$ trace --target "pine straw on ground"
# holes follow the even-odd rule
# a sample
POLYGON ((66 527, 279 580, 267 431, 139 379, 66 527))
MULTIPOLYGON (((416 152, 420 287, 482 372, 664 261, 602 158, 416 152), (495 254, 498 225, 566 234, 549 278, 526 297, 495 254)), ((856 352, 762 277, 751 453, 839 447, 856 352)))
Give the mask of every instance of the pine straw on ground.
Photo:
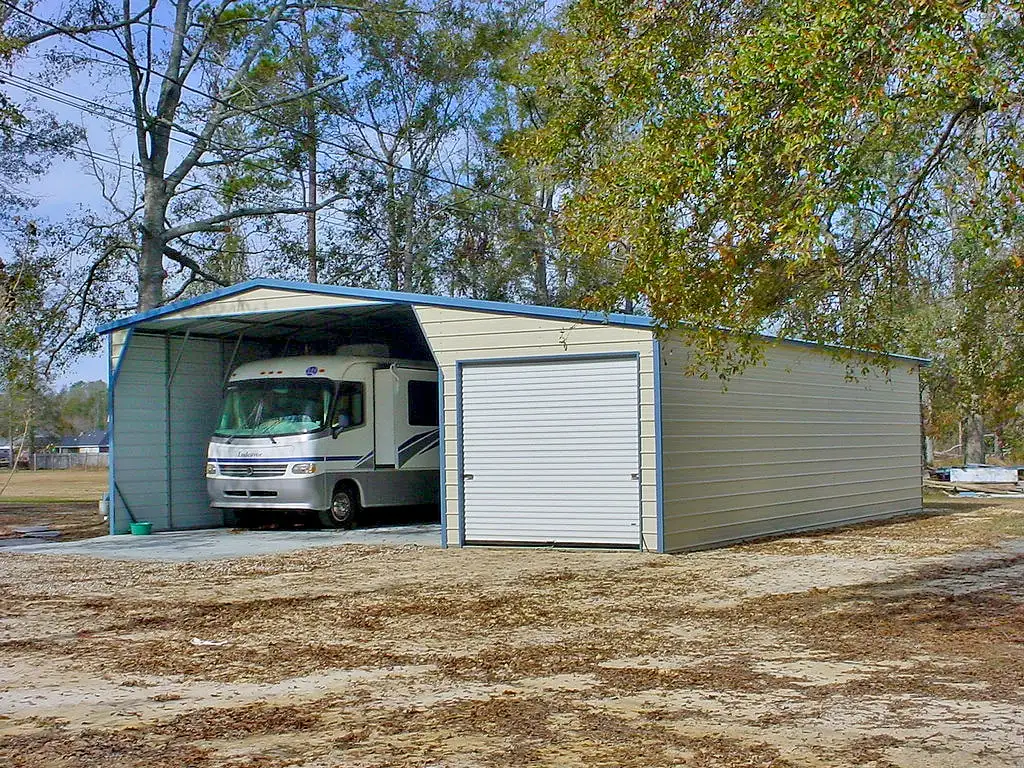
MULTIPOLYGON (((410 548, 352 547, 215 563, 154 564, 0 555, 0 656, 26 669, 72 671, 79 677, 137 687, 141 713, 114 726, 94 727, 78 719, 31 721, 17 713, 0 723, 0 764, 16 766, 335 766, 683 765, 700 767, 892 765, 892 756, 913 746, 923 766, 962 745, 917 730, 957 724, 955 711, 1019 711, 1024 683, 1024 556, 1011 549, 976 551, 971 542, 1006 540, 970 515, 985 517, 1005 532, 1014 513, 988 510, 897 523, 889 533, 882 527, 677 557, 636 554, 502 550, 443 552, 410 548), (852 716, 870 706, 882 707, 884 729, 861 724, 847 736, 822 733, 821 712, 852 716), (820 569, 822 587, 787 586, 800 567, 820 569), (248 685, 258 700, 231 699, 211 706, 208 690, 237 694, 248 685), (314 682, 343 670, 367 674, 354 676, 316 690, 314 682), (193 638, 226 643, 222 646, 194 646, 193 638), (856 673, 814 673, 830 665, 856 673), (832 571, 845 568, 853 575, 838 580, 832 571)), ((1013 724, 969 722, 963 728, 996 729, 1006 743, 1024 729, 1019 713, 1013 724)), ((1019 753, 989 755, 986 765, 1015 765, 1019 753)))

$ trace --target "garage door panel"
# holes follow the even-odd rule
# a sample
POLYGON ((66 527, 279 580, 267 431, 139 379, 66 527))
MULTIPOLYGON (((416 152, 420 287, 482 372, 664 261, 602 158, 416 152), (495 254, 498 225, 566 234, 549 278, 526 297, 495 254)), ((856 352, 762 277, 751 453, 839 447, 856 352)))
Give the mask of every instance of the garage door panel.
POLYGON ((639 470, 638 364, 635 358, 576 361, 534 361, 505 364, 465 366, 461 379, 461 443, 463 462, 464 535, 467 543, 502 542, 588 544, 608 546, 639 546, 640 537, 640 489, 636 475, 639 470))

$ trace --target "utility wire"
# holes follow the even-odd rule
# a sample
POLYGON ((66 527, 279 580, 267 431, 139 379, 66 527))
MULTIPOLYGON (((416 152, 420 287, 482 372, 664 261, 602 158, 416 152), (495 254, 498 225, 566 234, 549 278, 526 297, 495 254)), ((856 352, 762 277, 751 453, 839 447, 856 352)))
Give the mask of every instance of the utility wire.
MULTIPOLYGON (((22 77, 8 74, 0 76, 0 83, 7 83, 29 93, 131 128, 136 128, 132 113, 114 109, 98 103, 22 77)), ((261 164, 253 164, 258 168, 277 175, 292 183, 301 182, 300 178, 289 176, 285 171, 261 164)), ((322 208, 318 213, 319 217, 328 222, 343 227, 348 223, 322 213, 322 208)), ((207 191, 216 195, 219 190, 197 182, 191 188, 207 191)), ((218 147, 225 150, 242 153, 248 152, 218 141, 218 147)), ((191 146, 190 142, 172 135, 171 140, 186 146, 191 146)), ((135 172, 143 172, 137 167, 129 169, 135 172)), ((295 206, 306 204, 294 202, 295 206)))
MULTIPOLYGON (((544 207, 494 192, 483 190, 424 171, 370 155, 343 144, 314 136, 309 132, 273 120, 257 111, 239 106, 136 62, 131 62, 139 69, 171 83, 184 90, 206 98, 235 112, 245 114, 274 127, 305 138, 318 140, 320 144, 332 147, 367 161, 452 187, 521 207, 528 208, 550 216, 552 212, 544 207)), ((0 0, 0 3, 44 26, 59 32, 88 47, 126 64, 130 62, 120 55, 82 38, 67 29, 20 8, 9 0, 0 0)))
MULTIPOLYGON (((11 74, 0 75, 0 83, 6 82, 27 92, 79 110, 110 121, 135 129, 134 115, 124 110, 119 110, 30 79, 11 74)), ((423 201, 426 206, 466 215, 472 215, 476 213, 433 198, 423 201)), ((276 175, 292 183, 303 183, 301 176, 290 176, 287 172, 268 165, 253 163, 255 167, 276 175)), ((218 140, 212 140, 211 144, 224 151, 241 153, 250 157, 263 150, 252 151, 239 148, 218 140)), ((336 218, 319 209, 317 212, 318 218, 341 227, 347 227, 350 223, 336 218)), ((184 146, 193 146, 190 142, 173 135, 169 139, 184 146)), ((198 183, 192 188, 201 189, 215 194, 219 191, 198 183)), ((188 135, 195 135, 176 125, 177 130, 188 135)), ((305 202, 293 202, 296 206, 305 205, 305 202)))
MULTIPOLYGON (((120 159, 92 149, 87 145, 83 146, 81 142, 76 142, 73 151, 77 154, 87 158, 96 163, 113 166, 131 173, 141 173, 141 169, 137 166, 128 164, 120 159)), ((431 247, 453 233, 461 224, 456 221, 428 242, 417 247, 417 251, 423 251, 431 247)), ((8 130, 12 133, 27 138, 33 138, 33 133, 17 127, 9 126, 8 130)), ((200 184, 195 184, 192 189, 200 189, 215 194, 219 191, 214 188, 200 184)), ((347 226, 347 222, 343 222, 324 215, 323 219, 342 227, 347 226)))

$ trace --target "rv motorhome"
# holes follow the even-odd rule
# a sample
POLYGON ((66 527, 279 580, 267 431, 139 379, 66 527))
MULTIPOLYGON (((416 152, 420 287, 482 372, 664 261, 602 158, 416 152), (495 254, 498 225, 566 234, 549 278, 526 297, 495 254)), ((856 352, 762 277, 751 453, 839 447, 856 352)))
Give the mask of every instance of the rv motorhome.
POLYGON ((371 347, 341 349, 336 356, 298 356, 269 359, 240 365, 228 379, 218 424, 209 444, 206 474, 211 506, 224 510, 225 525, 241 524, 253 511, 315 511, 323 526, 354 527, 360 508, 438 503, 439 495, 438 408, 437 371, 430 362, 394 359, 371 347))

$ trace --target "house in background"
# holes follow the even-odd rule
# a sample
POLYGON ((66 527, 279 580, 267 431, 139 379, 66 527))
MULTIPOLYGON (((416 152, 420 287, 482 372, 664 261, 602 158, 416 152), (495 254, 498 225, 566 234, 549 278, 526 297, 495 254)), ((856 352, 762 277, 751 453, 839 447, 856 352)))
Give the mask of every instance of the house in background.
POLYGON ((109 430, 93 430, 84 432, 76 436, 64 436, 57 446, 57 453, 72 453, 95 454, 109 452, 109 430))

